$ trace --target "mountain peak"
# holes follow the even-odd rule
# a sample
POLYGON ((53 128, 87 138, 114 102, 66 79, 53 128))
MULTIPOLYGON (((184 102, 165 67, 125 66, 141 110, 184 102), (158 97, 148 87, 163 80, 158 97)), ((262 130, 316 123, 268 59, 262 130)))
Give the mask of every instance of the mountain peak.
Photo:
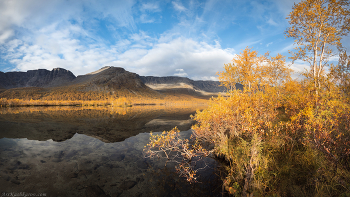
POLYGON ((96 71, 86 74, 87 75, 93 75, 98 74, 106 70, 111 69, 116 69, 120 71, 125 71, 125 69, 120 67, 106 66, 104 67, 103 67, 100 69, 96 71))
POLYGON ((58 68, 53 68, 52 71, 61 71, 62 70, 67 71, 69 70, 65 70, 67 69, 56 67, 58 68))

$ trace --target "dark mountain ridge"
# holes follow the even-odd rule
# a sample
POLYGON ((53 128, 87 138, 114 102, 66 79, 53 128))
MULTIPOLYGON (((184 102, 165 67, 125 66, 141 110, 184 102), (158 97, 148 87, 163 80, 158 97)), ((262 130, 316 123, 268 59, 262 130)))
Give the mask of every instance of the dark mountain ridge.
POLYGON ((75 85, 86 86, 104 86, 116 88, 130 87, 143 88, 147 88, 140 79, 138 74, 133 73, 129 72, 122 68, 114 67, 104 67, 99 70, 94 72, 83 75, 76 76, 71 72, 62 68, 55 68, 51 71, 44 69, 33 70, 29 70, 26 72, 7 72, 5 73, 0 71, 0 87, 6 89, 29 87, 38 87, 43 88, 65 86, 75 85))
POLYGON ((55 68, 51 71, 44 69, 33 70, 29 70, 26 72, 9 72, 5 73, 0 71, 0 88, 9 89, 13 88, 26 87, 54 87, 59 86, 66 85, 70 82, 76 78, 74 74, 66 69, 60 68, 55 68))
POLYGON ((104 67, 99 70, 85 75, 80 75, 71 81, 71 85, 79 85, 81 88, 81 90, 91 91, 92 90, 111 89, 127 89, 131 90, 144 89, 149 89, 141 80, 138 74, 127 71, 123 68, 117 67, 104 67))
POLYGON ((71 72, 64 69, 54 69, 50 71, 43 69, 25 72, 19 72, 1 73, 0 78, 0 98, 13 99, 53 100, 105 100, 109 98, 130 97, 138 96, 147 97, 163 97, 160 93, 150 88, 143 83, 137 74, 129 72, 122 68, 112 67, 104 67, 97 71, 76 77, 71 72))
POLYGON ((83 75, 76 76, 71 72, 62 68, 56 68, 51 71, 45 69, 31 70, 24 72, 0 72, 0 89, 2 89, 0 96, 2 98, 21 98, 25 90, 27 99, 32 94, 39 95, 34 98, 45 98, 49 95, 64 95, 70 92, 93 92, 111 95, 117 94, 118 95, 152 95, 159 96, 159 93, 164 94, 185 94, 202 96, 207 93, 213 94, 226 91, 225 87, 219 86, 221 82, 215 81, 195 81, 188 78, 171 76, 165 77, 139 76, 138 74, 127 71, 124 68, 107 66, 100 69, 94 72, 83 75))

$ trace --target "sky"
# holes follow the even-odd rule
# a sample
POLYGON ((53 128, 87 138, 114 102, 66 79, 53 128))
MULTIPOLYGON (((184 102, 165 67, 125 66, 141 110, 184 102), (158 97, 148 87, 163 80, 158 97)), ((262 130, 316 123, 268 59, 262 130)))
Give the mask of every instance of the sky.
MULTIPOLYGON (((286 18, 291 11, 294 3, 300 1, 284 0, 259 0, 255 1, 227 0, 209 0, 205 1, 191 0, 156 0, 150 1, 118 0, 0 0, 0 71, 4 72, 43 69, 63 68, 72 71, 76 76, 95 71, 105 66, 122 67, 128 71, 144 76, 175 76, 188 77, 195 80, 217 80, 217 72, 222 71, 225 63, 229 63, 233 57, 247 47, 252 48, 262 54, 268 51, 273 57, 279 53, 289 57, 288 50, 293 49, 294 42, 292 38, 286 38, 284 33, 289 25, 286 18)), ((290 67, 296 71, 302 71, 305 66, 304 62, 297 62, 290 67)))

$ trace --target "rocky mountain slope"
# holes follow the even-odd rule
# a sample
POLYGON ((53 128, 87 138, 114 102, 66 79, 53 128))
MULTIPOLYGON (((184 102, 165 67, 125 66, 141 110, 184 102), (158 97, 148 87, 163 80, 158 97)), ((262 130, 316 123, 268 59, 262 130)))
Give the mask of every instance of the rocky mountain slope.
POLYGON ((54 87, 59 86, 66 85, 77 77, 71 72, 62 68, 55 68, 51 71, 44 69, 33 70, 29 70, 26 72, 9 72, 5 73, 0 71, 0 88, 9 89, 13 88, 26 87, 54 87))
POLYGON ((216 81, 196 81, 183 77, 155 77, 149 76, 145 77, 125 70, 126 69, 115 67, 104 67, 99 70, 84 75, 76 76, 69 71, 61 68, 56 68, 50 71, 44 69, 32 70, 25 72, 8 72, 6 73, 0 72, 0 98, 25 98, 57 100, 71 99, 76 100, 85 99, 89 100, 123 96, 149 96, 176 95, 186 94, 193 96, 211 96, 221 92, 225 91, 225 87, 219 86, 221 84, 216 81))
POLYGON ((137 74, 129 72, 122 68, 116 67, 104 67, 99 70, 85 75, 81 75, 77 77, 71 81, 71 86, 79 86, 79 89, 85 91, 96 91, 126 89, 130 91, 136 91, 136 90, 140 91, 142 90, 151 91, 151 89, 145 85, 137 74))
POLYGON ((21 99, 48 100, 104 100, 110 98, 137 96, 152 97, 159 97, 160 95, 157 91, 153 90, 145 85, 141 80, 137 74, 129 72, 122 68, 112 67, 105 67, 97 71, 76 77, 69 71, 59 69, 59 71, 66 71, 64 74, 56 75, 57 69, 50 71, 42 69, 34 71, 3 73, 0 76, 0 85, 3 89, 0 92, 0 98, 14 99, 17 98, 21 99), (16 80, 10 80, 8 79, 14 75, 16 80))

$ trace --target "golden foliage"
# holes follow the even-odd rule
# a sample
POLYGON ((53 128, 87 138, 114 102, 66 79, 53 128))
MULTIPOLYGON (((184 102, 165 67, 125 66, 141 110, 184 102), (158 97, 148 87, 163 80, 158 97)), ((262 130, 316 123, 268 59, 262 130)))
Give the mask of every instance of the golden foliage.
POLYGON ((349 1, 337 0, 304 0, 299 3, 294 5, 293 10, 288 17, 290 26, 286 32, 286 36, 294 38, 298 47, 295 48, 296 52, 291 52, 293 61, 300 59, 309 63, 311 67, 309 71, 309 75, 313 80, 314 84, 314 88, 320 88, 320 81, 325 71, 325 67, 330 57, 334 55, 332 45, 342 50, 342 45, 341 40, 343 36, 347 35, 350 30, 350 18, 349 1))
POLYGON ((121 97, 97 100, 50 100, 40 99, 36 100, 30 99, 21 99, 13 98, 15 99, 0 98, 0 107, 28 106, 109 106, 109 105, 113 106, 130 107, 134 105, 162 105, 173 106, 182 105, 180 106, 189 105, 187 106, 196 105, 206 105, 208 100, 199 98, 195 98, 190 96, 183 95, 182 97, 174 96, 167 96, 162 98, 142 97, 143 96, 135 97, 121 97))
POLYGON ((350 98, 350 55, 347 55, 346 51, 344 51, 340 54, 338 64, 335 66, 332 65, 330 71, 330 76, 332 80, 331 79, 330 83, 335 84, 339 85, 338 86, 341 90, 346 96, 346 97, 350 98))
POLYGON ((285 58, 279 54, 275 57, 269 57, 268 55, 257 57, 257 51, 252 51, 248 47, 231 61, 234 63, 225 65, 226 72, 219 73, 219 77, 225 84, 229 84, 227 76, 230 76, 232 80, 237 80, 245 86, 243 90, 231 90, 226 97, 221 96, 210 101, 208 108, 201 112, 197 112, 194 119, 199 123, 193 127, 195 137, 201 141, 213 144, 216 155, 223 157, 230 162, 229 176, 225 183, 225 187, 230 188, 234 185, 241 185, 240 189, 236 186, 235 192, 245 195, 250 191, 257 190, 262 190, 263 185, 260 179, 265 179, 259 176, 259 170, 266 169, 267 161, 262 156, 262 145, 269 135, 274 135, 273 131, 279 118, 279 113, 278 108, 282 107, 284 88, 288 83, 291 83, 290 73, 290 69, 285 66, 285 58))
MULTIPOLYGON (((343 81, 347 76, 346 70, 348 62, 339 64, 327 75, 323 72, 317 94, 314 90, 314 81, 311 77, 298 81, 290 79, 291 71, 285 64, 285 59, 281 54, 270 58, 268 54, 258 57, 256 51, 247 48, 234 58, 231 64, 225 64, 225 71, 219 73, 220 80, 230 90, 226 95, 211 99, 206 109, 197 112, 193 118, 198 122, 192 128, 195 139, 204 146, 207 153, 211 151, 218 157, 224 158, 228 163, 227 167, 228 175, 224 181, 223 185, 229 193, 236 196, 259 195, 332 195, 349 194, 350 178, 350 106, 346 88, 348 83, 343 81), (230 80, 237 80, 244 85, 243 91, 232 88, 236 81, 230 80), (250 69, 245 68, 246 63, 250 69), (331 170, 333 174, 326 171, 331 170), (299 184, 301 180, 303 184, 299 184)), ((157 137, 157 141, 151 141, 148 147, 156 146, 166 148, 174 147, 173 143, 175 139, 171 133, 164 133, 162 137, 157 137)), ((193 180, 195 172, 191 173, 184 173, 189 180, 193 180)), ((148 149, 150 155, 160 155, 154 150, 148 149)), ((194 166, 187 165, 189 170, 194 166)), ((187 141, 182 141, 184 147, 187 141)), ((181 173, 189 171, 182 169, 181 173)))

